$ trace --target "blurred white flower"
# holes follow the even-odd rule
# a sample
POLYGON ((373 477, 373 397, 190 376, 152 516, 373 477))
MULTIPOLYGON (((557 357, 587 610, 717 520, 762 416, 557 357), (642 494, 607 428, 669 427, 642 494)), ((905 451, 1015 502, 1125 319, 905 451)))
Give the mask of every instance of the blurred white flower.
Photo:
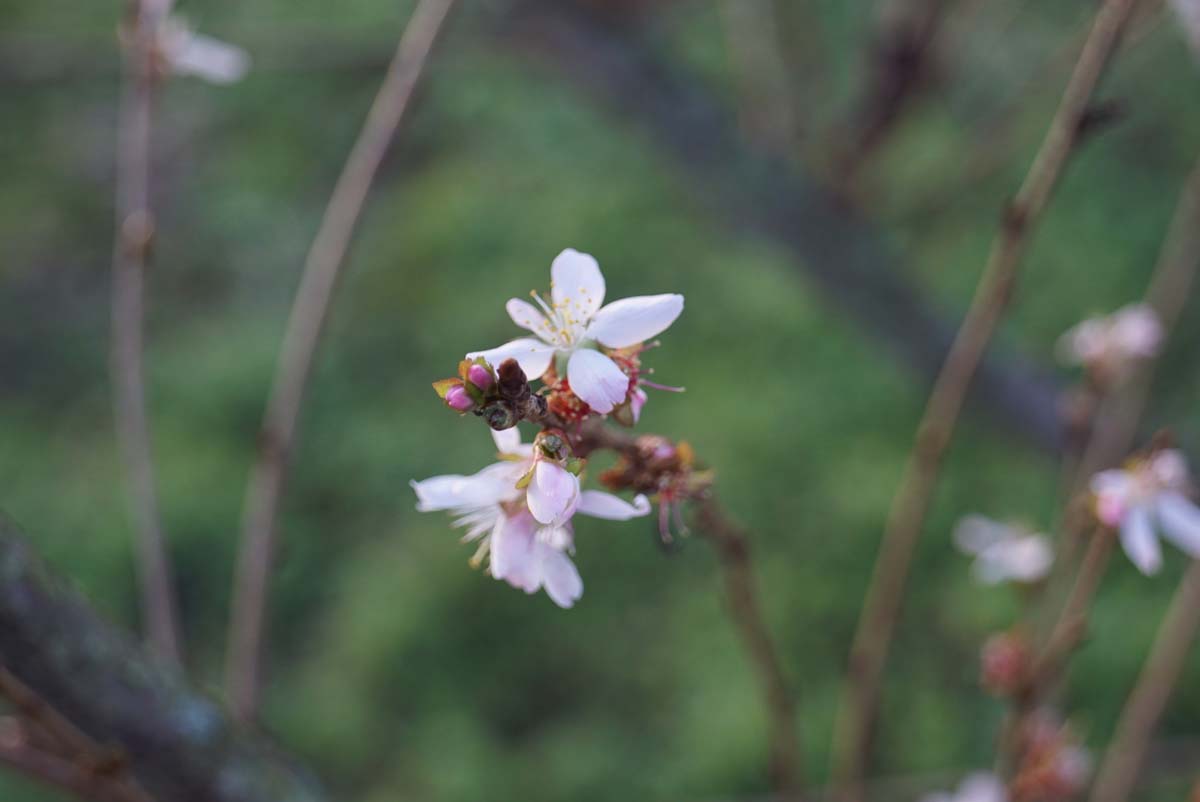
POLYGON ((1200 57, 1200 0, 1170 0, 1170 3, 1194 53, 1200 57))
POLYGON ((1090 486, 1095 498, 1096 515, 1102 523, 1119 531, 1122 548, 1142 574, 1151 575, 1158 571, 1163 560, 1157 532, 1194 558, 1200 558, 1200 511, 1185 495, 1190 482, 1185 459, 1178 450, 1167 449, 1158 451, 1147 457, 1132 460, 1123 468, 1103 471, 1092 478, 1090 486))
POLYGON ((972 568, 973 576, 983 584, 996 584, 1007 581, 1026 583, 1035 582, 1045 577, 1054 561, 1053 551, 1047 538, 1020 527, 998 522, 980 515, 968 515, 961 519, 954 530, 953 539, 960 551, 976 558, 972 568))
POLYGON ((1069 364, 1081 364, 1106 381, 1119 381, 1125 377, 1134 361, 1156 355, 1163 339, 1163 328, 1155 312, 1146 303, 1127 306, 1108 316, 1087 319, 1065 332, 1059 340, 1058 349, 1060 357, 1069 364))
POLYGON ((494 349, 466 354, 468 359, 481 356, 495 367, 508 358, 515 358, 529 379, 539 379, 550 366, 556 354, 566 357, 566 376, 573 392, 596 412, 606 414, 626 400, 630 390, 630 379, 611 358, 592 347, 596 343, 614 349, 634 346, 664 331, 682 313, 684 296, 676 294, 631 297, 602 306, 606 288, 604 278, 593 256, 566 248, 552 263, 551 302, 547 302, 535 293, 536 306, 514 297, 505 304, 509 315, 517 325, 534 333, 538 338, 519 338, 494 349))
POLYGON ((456 518, 453 526, 466 528, 465 542, 481 541, 472 563, 488 558, 491 575, 531 594, 542 588, 559 607, 570 608, 582 595, 583 583, 569 555, 574 551, 572 519, 574 512, 612 520, 625 520, 650 514, 650 504, 644 495, 637 496, 632 504, 602 491, 579 491, 578 479, 560 466, 535 458, 533 445, 521 444, 519 432, 514 428, 492 434, 502 460, 471 476, 444 475, 410 483, 416 493, 418 511, 450 511, 456 518), (527 489, 517 488, 518 481, 533 471, 527 489), (555 469, 539 474, 543 465, 555 469))
POLYGON ((215 84, 230 84, 241 80, 249 70, 250 58, 243 49, 193 31, 184 19, 172 16, 163 23, 158 39, 159 50, 171 72, 177 75, 194 76, 215 84))
POLYGON ((942 792, 926 795, 921 802, 1007 802, 1008 796, 1004 785, 999 778, 993 774, 985 772, 976 772, 967 776, 953 793, 942 792))

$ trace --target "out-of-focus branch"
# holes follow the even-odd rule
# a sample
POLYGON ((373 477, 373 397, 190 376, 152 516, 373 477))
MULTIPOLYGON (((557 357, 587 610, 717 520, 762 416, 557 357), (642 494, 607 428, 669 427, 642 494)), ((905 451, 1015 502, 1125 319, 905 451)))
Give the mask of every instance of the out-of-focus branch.
POLYGON ((168 660, 181 661, 174 585, 159 511, 144 385, 143 344, 145 273, 149 266, 155 226, 149 195, 152 113, 157 78, 157 36, 170 8, 170 0, 129 0, 125 41, 126 62, 117 133, 116 204, 116 229, 113 260, 111 365, 115 420, 138 534, 137 547, 144 621, 151 642, 168 660))
MULTIPOLYGON (((519 47, 522 56, 539 55, 551 63, 557 76, 566 76, 640 125, 653 137, 668 168, 678 172, 696 203, 704 205, 729 227, 768 238, 792 256, 794 264, 820 291, 891 353, 923 375, 935 376, 952 342, 952 331, 934 308, 902 277, 904 273, 875 228, 834 192, 822 188, 789 163, 748 147, 726 110, 694 79, 658 58, 630 31, 608 27, 561 2, 546 0, 515 0, 498 25, 498 38, 507 46, 519 47)), ((1038 370, 1016 359, 996 360, 986 360, 976 373, 972 398, 1013 431, 1044 450, 1057 453, 1061 435, 1056 386, 1038 370)))
POLYGON ((741 527, 729 519, 715 496, 710 495, 698 503, 696 514, 701 533, 713 546, 721 563, 726 599, 731 617, 743 642, 748 657, 759 676, 765 709, 769 722, 770 773, 773 790, 784 799, 798 798, 802 787, 801 747, 796 725, 796 701, 783 669, 779 654, 760 607, 747 534, 741 527))
POLYGON ((783 153, 793 146, 799 132, 797 104, 788 66, 780 46, 775 0, 719 0, 726 47, 739 88, 740 114, 743 128, 764 147, 783 153))
MULTIPOLYGON (((237 733, 212 701, 192 691, 173 667, 141 650, 132 640, 99 617, 79 596, 52 577, 9 522, 0 520, 0 665, 51 711, 109 757, 95 769, 123 767, 153 798, 175 802, 262 802, 266 800, 320 802, 325 796, 308 774, 277 753, 270 743, 237 733)), ((49 722, 48 714, 37 717, 49 722)))
POLYGON ((89 765, 68 759, 35 745, 25 731, 25 724, 14 718, 0 720, 0 764, 20 773, 36 781, 86 800, 97 802, 154 802, 149 796, 123 773, 114 773, 112 768, 93 763, 89 765))
POLYGON ((1132 792, 1153 732, 1179 679, 1200 625, 1200 561, 1193 561, 1184 576, 1157 635, 1153 646, 1135 686, 1126 703, 1093 785, 1090 802, 1124 802, 1132 792))
POLYGON ((847 686, 835 733, 833 779, 847 802, 862 800, 861 784, 867 766, 884 665, 899 615, 911 563, 936 485, 940 465, 949 445, 970 383, 1009 303, 1030 234, 1049 199, 1074 148, 1093 93, 1116 46, 1136 0, 1104 0, 1047 134, 1021 187, 1007 208, 972 303, 935 383, 919 425, 913 449, 891 509, 851 651, 847 686))
POLYGON ((454 0, 421 0, 405 29, 387 73, 338 180, 306 260, 302 279, 291 311, 259 439, 258 456, 251 472, 243 514, 242 535, 230 626, 227 685, 231 708, 236 719, 248 721, 257 715, 269 580, 275 558, 279 509, 301 406, 320 338, 358 219, 379 167, 395 135, 435 41, 454 0))
POLYGON ((934 40, 945 16, 948 0, 883 0, 878 27, 870 53, 870 61, 866 70, 867 82, 854 112, 836 140, 842 144, 835 156, 835 170, 840 184, 847 185, 852 182, 858 170, 885 139, 928 76, 934 40))
MULTIPOLYGON (((1175 327, 1187 303, 1200 263, 1200 162, 1196 163, 1183 188, 1144 300, 1156 313, 1164 331, 1169 334, 1175 327)), ((1093 474, 1119 461, 1133 447, 1139 424, 1148 398, 1154 371, 1154 360, 1147 360, 1138 366, 1126 382, 1103 401, 1097 414, 1092 436, 1076 473, 1074 486, 1077 490, 1093 474)))

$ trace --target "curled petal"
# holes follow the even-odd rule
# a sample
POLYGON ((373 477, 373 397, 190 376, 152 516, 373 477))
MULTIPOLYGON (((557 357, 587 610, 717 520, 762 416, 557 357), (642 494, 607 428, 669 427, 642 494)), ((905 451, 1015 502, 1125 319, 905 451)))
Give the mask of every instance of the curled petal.
POLYGON ((1193 558, 1200 558, 1200 509, 1179 493, 1168 492, 1160 495, 1157 500, 1156 510, 1164 535, 1183 551, 1193 558))
POLYGON ((588 490, 581 493, 577 512, 594 517, 612 520, 629 520, 636 517, 641 517, 649 514, 651 510, 651 504, 644 494, 636 496, 632 504, 612 494, 600 491, 588 490))
POLYGON ((551 270, 552 274, 551 297, 555 308, 576 324, 583 324, 592 318, 603 302, 606 290, 605 282, 596 260, 590 255, 568 248, 560 253, 553 261, 551 270))
POLYGON ((484 358, 494 368, 498 368, 501 363, 510 358, 516 359, 528 379, 532 380, 540 378, 550 366, 556 348, 539 340, 528 338, 521 338, 489 350, 467 353, 466 359, 484 358))
POLYGON ((1123 548, 1130 559, 1142 574, 1147 575, 1155 575, 1161 566, 1161 548, 1153 529, 1149 510, 1144 506, 1139 505, 1130 509, 1120 527, 1120 537, 1123 548))
POLYGON ((620 348, 635 345, 651 338, 665 330, 676 320, 683 310, 684 298, 678 294, 663 294, 652 296, 639 296, 618 300, 600 309, 588 329, 587 336, 610 348, 620 348))
POLYGON ((579 500, 579 482, 578 478, 557 464, 541 460, 535 466, 533 476, 527 489, 527 501, 530 513, 538 522, 549 525, 560 525, 566 522, 574 513, 579 500))
POLYGON ((606 414, 625 400, 629 386, 629 379, 611 359, 598 351, 587 349, 575 350, 569 359, 567 372, 570 386, 574 393, 598 413, 606 414))

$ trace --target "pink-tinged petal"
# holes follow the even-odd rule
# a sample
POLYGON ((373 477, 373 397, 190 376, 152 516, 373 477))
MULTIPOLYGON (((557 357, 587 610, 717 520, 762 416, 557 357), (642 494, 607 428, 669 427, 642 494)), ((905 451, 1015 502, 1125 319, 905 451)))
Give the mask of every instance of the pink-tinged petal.
POLYGON ((611 359, 598 351, 587 349, 575 350, 569 358, 567 371, 569 383, 572 391, 595 411, 602 414, 608 414, 616 405, 624 402, 629 389, 629 379, 611 359))
POLYGON ((599 310, 588 329, 587 336, 611 348, 627 347, 646 341, 668 328, 680 315, 684 306, 684 297, 678 294, 664 294, 652 296, 637 296, 616 301, 599 310))
POLYGON ((1008 795, 1007 790, 1003 782, 993 774, 982 772, 976 772, 966 777, 959 787, 956 799, 960 802, 1006 802, 1008 795))
POLYGON ((555 347, 538 340, 523 337, 490 350, 468 353, 465 359, 483 358, 494 368, 498 368, 501 363, 510 358, 516 359, 529 380, 539 379, 549 367, 554 355, 555 347))
POLYGON ((1200 558, 1200 510, 1190 501, 1179 493, 1170 492, 1159 495, 1156 504, 1156 510, 1164 535, 1183 551, 1193 558, 1200 558))
POLYGON ((1147 575, 1155 575, 1161 566, 1161 548, 1153 529, 1149 509, 1140 505, 1130 508, 1120 528, 1120 541, 1127 555, 1142 574, 1147 575))
POLYGON ((515 482, 518 477, 514 477, 511 463, 498 463, 470 476, 456 475, 437 476, 421 481, 411 481, 410 485, 416 493, 418 500, 417 509, 422 512, 476 508, 510 500, 516 493, 515 482))
POLYGON ((635 424, 639 422, 641 412, 648 398, 646 392, 639 387, 635 387, 634 391, 630 395, 630 410, 635 424))
POLYGON ((515 324, 534 333, 545 340, 553 340, 554 327, 537 307, 521 299, 513 298, 506 303, 506 310, 515 324))
POLYGON ((527 489, 527 501, 530 513, 539 523, 558 525, 565 523, 572 516, 579 501, 579 482, 578 478, 557 464, 541 460, 535 466, 532 479, 527 489))
POLYGON ((632 504, 612 494, 600 491, 588 490, 581 493, 577 512, 599 518, 622 521, 647 515, 651 512, 651 505, 646 496, 640 494, 634 499, 632 504))
POLYGON ((502 517, 493 531, 490 542, 490 560, 489 569, 493 576, 529 593, 536 592, 540 584, 540 567, 537 553, 535 549, 537 525, 529 515, 522 514, 512 517, 502 517))
POLYGON ((591 319, 603 302, 606 290, 605 282, 596 260, 590 255, 568 248, 560 253, 552 263, 552 275, 551 296, 555 309, 570 322, 581 326, 591 319))
POLYGON ((1157 353, 1163 337, 1163 328, 1157 315, 1152 308, 1145 304, 1136 304, 1123 308, 1114 314, 1112 322, 1112 335, 1114 339, 1127 354, 1143 357, 1151 357, 1157 353))
POLYGON ((567 554, 545 543, 538 542, 537 548, 541 564, 541 581, 549 597, 561 608, 568 609, 582 596, 583 583, 576 567, 567 554))

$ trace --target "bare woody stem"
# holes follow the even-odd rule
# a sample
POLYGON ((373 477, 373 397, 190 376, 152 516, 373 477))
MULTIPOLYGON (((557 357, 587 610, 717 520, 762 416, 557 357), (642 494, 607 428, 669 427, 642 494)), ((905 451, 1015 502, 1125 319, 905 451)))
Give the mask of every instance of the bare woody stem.
MULTIPOLYGON (((25 740, 18 726, 10 726, 0 733, 0 764, 48 786, 55 788, 79 798, 96 802, 154 802, 145 792, 124 778, 104 776, 54 754, 37 748, 25 740)), ((14 720, 5 724, 17 725, 14 720)))
POLYGON ((1152 735, 1182 672, 1200 624, 1200 561, 1193 561, 1184 576, 1160 628, 1149 656, 1121 714, 1116 730, 1094 781, 1090 802, 1124 802, 1132 791, 1152 735))
POLYGON ((702 533, 712 545, 720 561, 729 612, 762 687, 764 707, 769 721, 770 776, 773 790, 782 799, 798 799, 803 787, 803 772, 799 762, 801 747, 796 725, 796 701, 782 667, 781 660, 759 604, 748 539, 744 530, 728 519, 716 498, 711 496, 700 502, 697 508, 697 519, 702 533))
POLYGON ((454 0, 421 0, 408 22, 382 84, 336 184, 307 257, 301 282, 290 314, 260 434, 257 459, 251 471, 243 513, 241 543, 231 616, 226 681, 232 713, 237 720, 250 721, 257 715, 269 580, 275 558, 278 514, 300 410, 321 335, 356 225, 378 170, 400 124, 435 41, 454 0))
POLYGON ((144 386, 143 343, 145 273, 149 265, 156 221, 150 207, 150 171, 152 114, 156 83, 156 38, 170 7, 169 0, 129 0, 125 47, 126 61, 117 133, 116 206, 116 229, 113 259, 111 364, 115 420, 138 535, 137 548, 144 622, 152 645, 167 658, 179 663, 181 656, 174 588, 158 503, 144 386))
POLYGON ((953 433, 970 383, 1010 300, 1029 235, 1045 207, 1076 144, 1093 93, 1116 46, 1136 0, 1104 0, 1047 133, 1022 186, 1005 211, 977 290, 929 397, 899 489, 893 501, 850 655, 847 686, 835 730, 832 777, 840 798, 852 802, 860 800, 882 680, 882 672, 899 614, 913 556, 936 485, 939 469, 953 433))

